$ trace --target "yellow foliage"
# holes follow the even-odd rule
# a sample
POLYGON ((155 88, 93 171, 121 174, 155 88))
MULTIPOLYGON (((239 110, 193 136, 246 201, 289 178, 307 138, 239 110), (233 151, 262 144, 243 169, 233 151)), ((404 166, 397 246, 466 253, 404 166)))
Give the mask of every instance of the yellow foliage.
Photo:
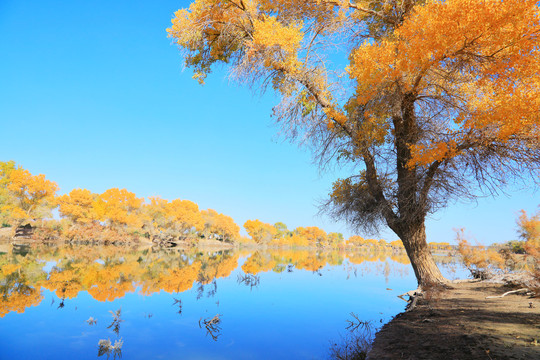
POLYGON ((42 286, 50 291, 54 291, 57 296, 62 299, 68 299, 75 298, 82 289, 82 286, 80 282, 80 274, 78 274, 73 270, 62 270, 57 269, 52 271, 47 281, 43 282, 42 286))
POLYGON ((4 206, 11 214, 12 218, 21 221, 34 219, 37 217, 43 218, 46 214, 42 211, 48 212, 54 203, 54 196, 58 189, 57 183, 47 180, 43 174, 37 175, 32 175, 29 171, 19 168, 11 171, 8 178, 7 189, 11 200, 4 206))
POLYGON ((466 267, 470 269, 473 273, 473 275, 478 272, 483 273, 489 272, 493 269, 506 269, 506 260, 497 252, 479 245, 475 246, 470 245, 464 236, 464 230, 460 230, 457 234, 458 247, 458 251, 461 256, 466 267))
POLYGON ((137 216, 136 212, 141 206, 143 199, 137 198, 135 194, 124 189, 112 188, 99 195, 93 206, 100 221, 106 221, 111 226, 124 226, 128 225, 133 226, 140 226, 140 220, 137 216))
POLYGON ((204 231, 207 235, 221 239, 225 241, 229 241, 240 237, 239 230, 240 232, 240 227, 236 224, 232 218, 226 215, 218 213, 215 210, 209 209, 202 212, 202 216, 204 220, 204 231))
POLYGON ((266 272, 272 270, 277 264, 275 260, 265 254, 261 254, 260 252, 256 252, 251 255, 241 267, 245 274, 251 274, 255 275, 261 272, 266 272))
POLYGON ((68 194, 57 197, 56 202, 59 206, 59 211, 61 215, 67 217, 72 221, 78 223, 88 223, 97 219, 97 215, 94 209, 94 205, 97 195, 93 194, 88 190, 84 189, 74 189, 68 194))
POLYGON ((170 223, 174 226, 178 226, 184 233, 193 229, 200 232, 204 226, 204 222, 201 213, 199 212, 198 205, 188 200, 175 199, 165 205, 165 214, 171 221, 170 223))
POLYGON ((253 24, 253 46, 268 48, 278 47, 288 55, 293 54, 298 50, 304 34, 301 31, 302 25, 301 23, 285 26, 278 21, 276 17, 264 15, 259 19, 254 19, 253 24))
POLYGON ((18 271, 21 267, 20 265, 14 264, 6 264, 0 269, 2 273, 3 276, 7 276, 11 274, 16 271, 18 271))
POLYGON ((277 232, 276 228, 270 224, 264 223, 256 219, 257 220, 248 220, 244 223, 244 227, 250 237, 258 244, 264 244, 270 242, 276 236, 277 232))
POLYGON ((539 117, 534 111, 540 104, 537 94, 540 81, 538 55, 540 40, 537 34, 540 23, 536 0, 448 0, 444 1, 430 0, 422 6, 416 6, 410 15, 406 17, 402 25, 396 28, 392 35, 376 42, 368 41, 352 52, 349 73, 358 83, 357 92, 357 102, 362 104, 371 100, 383 90, 397 86, 404 92, 410 91, 435 98, 446 96, 449 101, 459 101, 460 106, 454 122, 448 125, 444 132, 454 139, 442 138, 412 147, 413 156, 408 166, 423 165, 459 155, 455 140, 462 142, 474 141, 477 136, 484 135, 487 141, 508 141, 517 134, 538 134, 539 117), (450 83, 440 74, 448 74, 453 71, 450 83), (462 69, 453 69, 454 64, 462 64, 462 69))
POLYGON ((308 242, 311 245, 326 246, 328 241, 326 232, 318 227, 313 226, 311 227, 298 227, 295 231, 298 235, 305 238, 308 242))

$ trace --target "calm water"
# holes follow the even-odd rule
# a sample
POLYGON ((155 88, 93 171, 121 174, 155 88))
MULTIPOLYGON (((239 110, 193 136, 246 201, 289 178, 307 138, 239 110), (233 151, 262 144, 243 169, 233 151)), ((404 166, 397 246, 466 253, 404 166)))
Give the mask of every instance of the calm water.
MULTIPOLYGON (((128 359, 327 359, 330 346, 344 335, 352 313, 378 328, 404 309, 405 302, 395 296, 417 287, 413 272, 404 256, 389 253, 281 251, 250 252, 196 251, 191 252, 140 250, 109 246, 95 247, 85 246, 9 248, 0 254, 0 359, 98 359, 120 357, 128 359), (113 343, 121 340, 123 344, 116 354, 112 348, 100 358, 98 342, 108 339, 113 343)), ((455 265, 441 265, 446 275, 451 278, 456 276, 455 265)))

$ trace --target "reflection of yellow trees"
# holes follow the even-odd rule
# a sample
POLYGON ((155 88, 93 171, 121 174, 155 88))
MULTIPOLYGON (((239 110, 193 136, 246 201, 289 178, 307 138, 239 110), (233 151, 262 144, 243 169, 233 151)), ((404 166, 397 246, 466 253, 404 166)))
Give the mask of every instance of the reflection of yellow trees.
POLYGON ((322 257, 316 255, 316 254, 311 253, 305 258, 300 260, 296 263, 295 267, 300 270, 317 271, 318 269, 323 268, 326 264, 326 259, 322 257))
POLYGON ((23 313, 28 307, 38 305, 41 301, 43 297, 36 284, 32 285, 20 265, 12 264, 6 264, 2 266, 0 273, 0 318, 4 317, 7 313, 12 312, 23 313))
MULTIPOLYGON (((134 292, 139 288, 141 293, 147 295, 162 291, 173 293, 187 291, 193 288, 196 283, 203 285, 212 283, 216 279, 228 277, 237 268, 240 256, 247 256, 248 252, 231 253, 227 252, 201 253, 194 250, 180 253, 175 251, 163 252, 142 251, 125 247, 111 246, 86 246, 52 247, 35 247, 25 256, 11 254, 0 258, 0 317, 11 311, 23 312, 26 307, 39 304, 42 298, 39 288, 41 287, 55 293, 61 299, 73 299, 81 292, 86 292, 97 301, 112 301, 134 292), (43 271, 43 260, 57 263, 49 275, 43 271)), ((270 271, 279 272, 289 269, 316 271, 328 265, 341 265, 347 257, 352 265, 373 261, 385 261, 389 257, 396 262, 407 264, 409 260, 404 253, 396 254, 391 251, 315 251, 282 248, 266 251, 256 251, 244 263, 241 268, 243 272, 254 275, 270 271)))
POLYGON ((206 263, 205 270, 205 278, 210 279, 215 279, 228 277, 238 266, 239 254, 233 255, 225 255, 221 254, 221 255, 211 257, 206 263))
POLYGON ((143 270, 136 262, 127 262, 111 265, 103 265, 94 262, 88 266, 85 270, 82 280, 85 290, 95 299, 101 301, 112 301, 115 299, 123 297, 127 293, 135 291, 135 287, 133 282, 137 279, 137 275, 142 274, 143 270))
POLYGON ((255 275, 261 272, 266 272, 272 270, 276 265, 276 261, 271 257, 269 253, 262 253, 258 251, 254 253, 254 254, 250 256, 242 266, 242 270, 246 273, 255 275))
POLYGON ((401 240, 395 240, 391 242, 390 243, 391 247, 395 248, 396 249, 404 249, 404 246, 401 240))
POLYGON ((201 262, 194 262, 193 264, 180 268, 176 268, 170 269, 163 273, 160 273, 156 279, 149 282, 145 282, 143 286, 143 293, 148 294, 162 290, 169 293, 182 292, 191 289, 200 272, 201 266, 201 262))
POLYGON ((407 265, 410 264, 410 260, 406 253, 404 252, 400 252, 402 253, 392 254, 390 257, 392 261, 403 264, 407 265))
POLYGON ((61 271, 58 269, 54 269, 56 270, 51 271, 49 278, 41 284, 45 288, 51 291, 54 291, 56 295, 60 298, 70 299, 76 297, 81 290, 82 286, 80 280, 80 275, 74 270, 67 270, 61 271))

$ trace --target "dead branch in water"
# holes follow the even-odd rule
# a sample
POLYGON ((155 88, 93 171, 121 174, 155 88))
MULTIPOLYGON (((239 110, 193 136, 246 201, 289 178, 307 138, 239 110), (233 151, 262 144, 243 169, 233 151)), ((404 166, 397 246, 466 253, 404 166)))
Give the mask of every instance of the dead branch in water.
POLYGON ((350 314, 353 318, 353 320, 346 320, 348 324, 347 328, 345 329, 349 331, 352 332, 358 331, 356 330, 361 329, 369 331, 371 330, 371 323, 368 321, 363 321, 359 319, 358 315, 354 314, 356 313, 351 312, 350 314))
POLYGON ((237 281, 240 284, 244 284, 252 289, 258 286, 260 282, 260 278, 258 276, 250 274, 240 275, 239 273, 237 281))
POLYGON ((213 318, 209 319, 208 318, 206 319, 200 318, 199 322, 199 326, 201 329, 203 324, 207 331, 207 335, 210 335, 214 341, 217 341, 218 337, 222 334, 220 334, 221 328, 219 325, 221 322, 220 316, 223 316, 220 314, 216 314, 213 318))

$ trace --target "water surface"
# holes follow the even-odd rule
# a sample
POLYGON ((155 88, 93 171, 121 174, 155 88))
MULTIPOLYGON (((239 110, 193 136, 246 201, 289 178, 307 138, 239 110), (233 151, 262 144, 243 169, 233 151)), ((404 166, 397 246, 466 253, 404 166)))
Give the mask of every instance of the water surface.
MULTIPOLYGON (((405 303, 396 296, 416 287, 416 280, 405 255, 386 252, 326 252, 283 250, 252 251, 174 250, 139 249, 110 246, 43 246, 17 247, 0 254, 0 359, 50 359, 67 358, 88 359, 121 357, 128 359, 328 359, 329 348, 346 334, 352 312, 363 321, 369 321, 376 329, 403 310, 405 303), (116 352, 112 348, 100 355, 98 344, 100 340, 123 343, 116 352)), ((455 266, 448 262, 442 267, 448 277, 454 277, 455 266)))

